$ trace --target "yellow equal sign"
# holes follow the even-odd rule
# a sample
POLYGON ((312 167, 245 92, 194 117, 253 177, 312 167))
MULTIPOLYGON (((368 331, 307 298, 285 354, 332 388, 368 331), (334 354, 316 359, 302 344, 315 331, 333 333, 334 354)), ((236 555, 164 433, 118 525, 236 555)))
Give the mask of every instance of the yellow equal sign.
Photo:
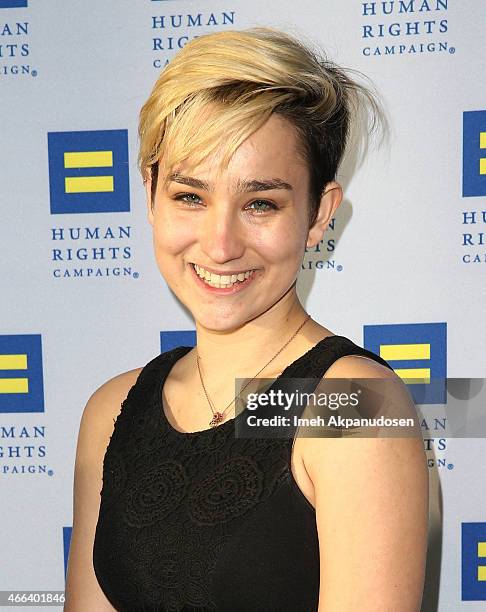
MULTIPOLYGON (((484 157, 483 157, 479 159, 480 165, 480 174, 482 175, 486 175, 486 158, 484 157)), ((486 149, 486 132, 480 132, 480 148, 482 149, 486 149)))
MULTIPOLYGON (((380 356, 387 361, 400 360, 430 360, 430 343, 424 343, 422 344, 400 344, 380 345, 380 356)), ((408 384, 430 384, 430 367, 422 368, 394 368, 395 373, 403 379, 408 384)))
MULTIPOLYGON (((479 557, 486 558, 486 542, 479 541, 481 542, 477 542, 477 556, 479 557)), ((486 581, 486 565, 478 565, 478 572, 477 577, 478 581, 486 581)))
MULTIPOLYGON (((27 370, 27 354, 2 354, 0 357, 0 370, 27 370)), ((0 393, 29 393, 28 378, 0 378, 0 393)))
MULTIPOLYGON (((104 168, 113 167, 113 151, 87 151, 83 152, 64 152, 64 166, 66 169, 75 168, 104 168)), ((65 193, 79 193, 114 192, 114 175, 99 176, 65 177, 65 193)))

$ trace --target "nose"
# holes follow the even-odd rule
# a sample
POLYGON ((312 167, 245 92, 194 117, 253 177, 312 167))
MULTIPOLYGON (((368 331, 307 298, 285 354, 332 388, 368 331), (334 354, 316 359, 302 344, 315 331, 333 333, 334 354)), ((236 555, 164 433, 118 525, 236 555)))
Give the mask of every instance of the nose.
POLYGON ((221 264, 229 261, 241 258, 244 252, 244 229, 240 220, 239 221, 237 211, 228 206, 212 206, 205 211, 204 220, 200 227, 200 231, 199 240, 201 248, 210 261, 221 264))

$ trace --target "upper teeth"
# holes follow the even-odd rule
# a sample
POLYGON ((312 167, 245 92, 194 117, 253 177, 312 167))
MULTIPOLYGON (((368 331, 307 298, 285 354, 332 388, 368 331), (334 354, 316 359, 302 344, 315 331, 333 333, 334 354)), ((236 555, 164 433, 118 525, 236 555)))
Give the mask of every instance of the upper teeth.
POLYGON ((194 265, 197 274, 203 279, 212 283, 223 284, 231 284, 237 281, 242 281, 249 277, 254 270, 249 270, 243 273, 235 275, 221 275, 213 273, 195 264, 194 265))

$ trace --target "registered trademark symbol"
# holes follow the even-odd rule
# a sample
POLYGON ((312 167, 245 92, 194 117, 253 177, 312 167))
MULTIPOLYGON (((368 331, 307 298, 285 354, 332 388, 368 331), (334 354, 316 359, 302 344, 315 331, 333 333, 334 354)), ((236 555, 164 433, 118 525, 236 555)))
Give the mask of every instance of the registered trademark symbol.
POLYGON ((456 51, 455 47, 450 47, 449 49, 449 53, 452 54, 454 54, 456 51))
POLYGON ((47 473, 49 476, 53 476, 54 472, 51 468, 50 471, 49 469, 47 473))
POLYGON ((139 273, 137 272, 133 272, 133 278, 137 279, 138 277, 139 279, 139 273))
POLYGON ((343 266, 339 264, 336 268, 338 272, 339 272, 343 270, 343 266))
POLYGON ((32 77, 36 77, 38 73, 37 74, 37 69, 36 71, 35 69, 31 71, 32 77))
POLYGON ((447 463, 447 468, 450 470, 454 469, 454 464, 450 463, 448 465, 447 463))

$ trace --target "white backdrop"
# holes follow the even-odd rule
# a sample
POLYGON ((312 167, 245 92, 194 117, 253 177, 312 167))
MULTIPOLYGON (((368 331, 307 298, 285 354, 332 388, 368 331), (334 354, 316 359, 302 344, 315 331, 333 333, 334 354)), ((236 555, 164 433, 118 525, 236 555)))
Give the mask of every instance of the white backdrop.
MULTIPOLYGON (((360 169, 344 162, 339 176, 347 195, 318 251, 307 253, 298 291, 312 317, 331 329, 378 353, 393 345, 391 365, 397 369, 428 368, 432 376, 485 377, 486 236, 486 155, 485 8, 479 0, 412 0, 364 3, 354 0, 191 1, 187 0, 0 0, 0 198, 1 292, 0 366, 1 590, 63 590, 72 515, 72 482, 77 433, 83 408, 93 390, 113 375, 143 365, 172 343, 192 343, 192 321, 175 300, 155 267, 141 181, 136 168, 138 112, 162 67, 186 41, 202 33, 258 25, 277 26, 305 40, 319 44, 340 64, 360 70, 373 80, 387 108, 391 125, 390 144, 370 153, 360 169), (112 151, 112 157, 64 158, 67 151, 112 151), (407 355, 399 348, 408 343, 426 345, 430 356, 407 355), (70 194, 64 193, 65 177, 71 178, 70 194)), ((478 543, 486 541, 485 440, 439 438, 426 443, 430 460, 432 528, 424 611, 484 610, 486 599, 486 560, 478 543)), ((430 405, 442 401, 431 395, 430 405)))

